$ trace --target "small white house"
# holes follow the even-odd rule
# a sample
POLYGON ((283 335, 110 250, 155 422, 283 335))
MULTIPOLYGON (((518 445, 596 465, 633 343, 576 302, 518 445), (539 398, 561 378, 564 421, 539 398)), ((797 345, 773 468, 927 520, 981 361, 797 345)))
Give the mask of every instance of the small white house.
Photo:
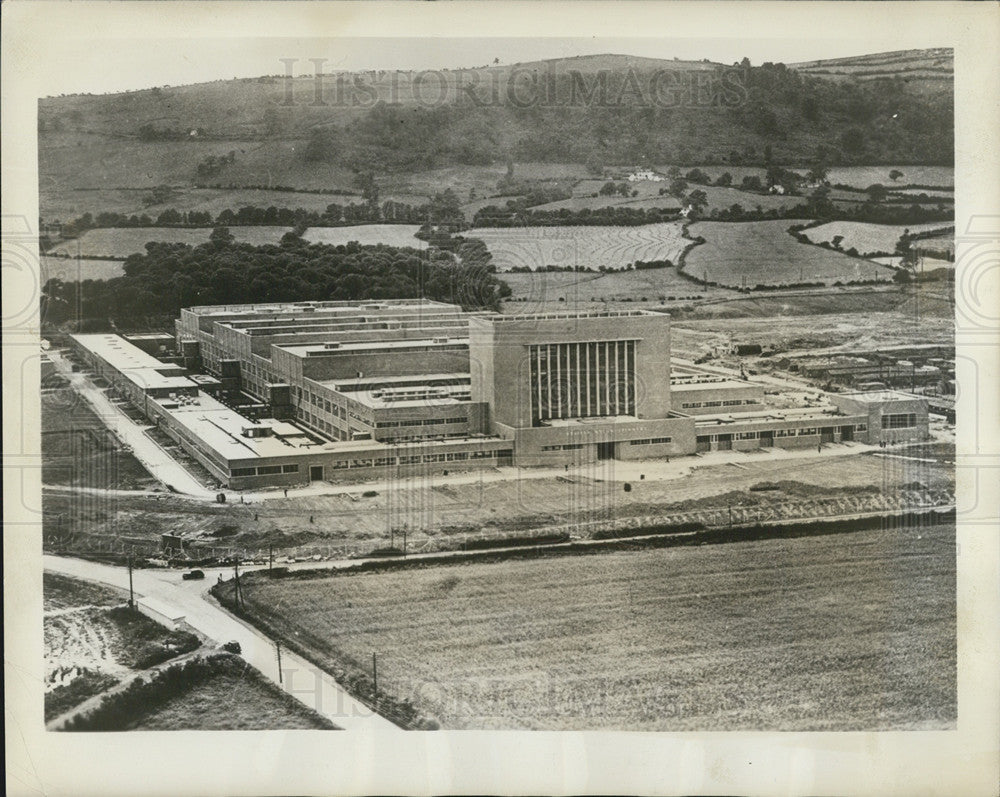
POLYGON ((646 181, 659 182, 663 181, 663 177, 650 170, 639 170, 630 174, 627 179, 630 182, 646 181))
POLYGON ((152 597, 142 597, 137 600, 137 608, 143 614, 158 623, 165 626, 171 630, 176 630, 185 619, 185 614, 152 597))

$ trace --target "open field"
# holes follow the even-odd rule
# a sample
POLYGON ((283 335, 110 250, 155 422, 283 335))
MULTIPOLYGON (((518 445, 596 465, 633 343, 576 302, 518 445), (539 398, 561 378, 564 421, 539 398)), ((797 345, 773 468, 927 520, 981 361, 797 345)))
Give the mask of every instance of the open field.
POLYGON ((434 715, 445 728, 689 730, 860 730, 952 728, 956 721, 955 548, 953 525, 872 531, 819 537, 450 566, 374 574, 281 581, 249 577, 244 592, 253 612, 284 627, 321 659, 363 672, 375 650, 379 652, 379 687, 434 715))
POLYGON ((364 225, 337 227, 311 227, 305 231, 303 238, 311 243, 342 245, 353 241, 363 245, 385 244, 390 246, 424 248, 426 244, 414 236, 419 229, 418 225, 368 224, 364 225))
MULTIPOLYGON (((107 280, 124 275, 122 260, 99 260, 82 258, 78 261, 75 257, 55 257, 43 255, 40 258, 40 284, 44 285, 49 279, 58 279, 64 282, 78 282, 86 280, 107 280)), ((70 243, 67 247, 72 248, 74 244, 70 243)))
POLYGON ((675 268, 657 268, 608 273, 578 272, 561 272, 503 273, 502 278, 512 289, 512 301, 507 307, 512 314, 556 309, 552 303, 561 303, 561 309, 600 305, 604 302, 647 302, 661 306, 680 297, 702 299, 709 295, 724 295, 724 290, 712 289, 710 294, 704 294, 700 286, 678 275, 675 268))
POLYGON ((319 193, 246 188, 198 188, 186 187, 173 187, 169 198, 158 204, 147 204, 145 200, 150 192, 147 188, 81 189, 48 190, 41 193, 40 202, 46 221, 68 221, 89 212, 95 216, 102 212, 112 212, 130 215, 148 215, 154 218, 168 207, 183 212, 196 211, 209 212, 215 215, 227 209, 235 211, 244 206, 270 207, 323 211, 331 203, 343 205, 362 202, 359 195, 319 193))
POLYGON ((630 227, 580 226, 523 227, 502 229, 492 228, 474 228, 465 233, 466 237, 482 239, 493 256, 493 262, 501 272, 516 267, 543 268, 549 265, 621 268, 639 260, 647 261, 668 259, 676 263, 683 251, 691 242, 682 237, 683 226, 679 221, 630 227))
POLYGON ((835 236, 842 236, 840 247, 844 250, 853 248, 862 255, 873 253, 893 253, 900 237, 907 229, 911 234, 933 230, 942 230, 950 225, 943 223, 932 223, 912 225, 884 225, 847 221, 833 221, 816 227, 803 230, 803 234, 815 243, 831 242, 835 236))
POLYGON ((337 729, 329 720, 300 703, 262 675, 237 655, 217 652, 204 656, 196 656, 149 673, 143 678, 134 679, 79 708, 75 715, 57 726, 59 730, 82 731, 173 730, 282 730, 337 729))
POLYGON ((336 729, 327 719, 303 706, 259 675, 252 667, 236 657, 230 657, 230 662, 206 679, 183 685, 176 695, 148 711, 142 711, 121 730, 325 730, 336 729))
MULTIPOLYGON (((954 319, 948 302, 937 302, 945 307, 938 313, 913 313, 908 310, 913 307, 913 290, 885 289, 877 291, 858 289, 841 293, 815 294, 772 297, 752 295, 732 302, 706 305, 676 321, 671 330, 673 356, 693 359, 729 342, 754 343, 776 347, 778 351, 846 349, 875 351, 887 346, 926 344, 946 344, 954 342, 954 319), (726 324, 720 327, 719 318, 725 318, 726 324)), ((921 309, 929 306, 931 300, 926 297, 920 302, 921 309)), ((920 291, 932 292, 930 286, 921 286, 920 291)))
MULTIPOLYGON (((101 228, 89 230, 78 239, 62 242, 51 249, 51 253, 75 256, 79 245, 81 256, 122 257, 145 252, 145 243, 154 242, 181 243, 195 246, 207 243, 214 228, 170 228, 158 227, 138 228, 101 228)), ((275 226, 231 226, 229 230, 237 242, 258 245, 279 243, 281 237, 291 228, 275 226)))
POLYGON ((123 449, 120 443, 83 399, 71 388, 45 391, 42 395, 42 479, 45 484, 110 489, 133 489, 153 487, 158 483, 133 454, 123 449))
MULTIPOLYGON (((208 156, 224 156, 235 150, 235 161, 209 180, 213 183, 262 186, 279 184, 300 189, 353 190, 353 173, 345 167, 326 163, 306 161, 301 155, 305 139, 287 138, 279 140, 200 140, 143 142, 137 139, 117 137, 110 138, 86 133, 63 133, 45 137, 39 152, 39 182, 43 200, 41 211, 43 217, 49 217, 49 210, 43 199, 51 193, 74 189, 152 188, 159 185, 192 185, 199 180, 196 167, 208 156)), ((112 124, 119 124, 123 110, 111 113, 112 124)), ((230 97, 223 101, 228 107, 235 101, 230 97)))
POLYGON ((169 631, 146 617, 125 607, 123 597, 111 589, 56 574, 45 573, 43 577, 44 633, 46 668, 45 698, 47 719, 51 719, 128 678, 134 673, 198 648, 202 642, 194 635, 181 631, 169 631))
MULTIPOLYGON (((954 168, 949 166, 893 165, 876 165, 874 166, 834 166, 830 168, 826 179, 832 184, 843 184, 862 189, 879 182, 891 190, 893 185, 925 185, 945 187, 954 186, 954 168), (904 175, 894 182, 889 177, 889 173, 894 170, 902 171, 904 175)), ((732 175, 734 185, 739 186, 745 176, 756 176, 764 180, 767 171, 763 167, 719 165, 699 165, 698 168, 715 180, 726 171, 732 175)), ((805 175, 808 167, 782 164, 787 168, 805 175)), ((689 172, 694 166, 680 167, 683 174, 689 172)), ((659 166, 658 170, 665 173, 670 166, 659 166)))
POLYGON ((799 243, 786 231, 791 225, 804 222, 792 220, 776 220, 761 222, 730 223, 718 222, 699 222, 689 227, 689 236, 706 238, 706 243, 697 246, 687 254, 685 269, 688 273, 727 285, 741 285, 744 281, 749 288, 758 284, 779 285, 804 281, 825 283, 878 277, 888 280, 891 276, 888 269, 864 260, 833 251, 799 243))

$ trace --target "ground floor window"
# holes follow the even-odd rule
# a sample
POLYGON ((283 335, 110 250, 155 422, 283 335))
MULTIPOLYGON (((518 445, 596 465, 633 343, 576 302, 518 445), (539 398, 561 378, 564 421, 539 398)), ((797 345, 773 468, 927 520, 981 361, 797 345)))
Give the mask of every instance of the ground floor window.
POLYGON ((912 428, 916 426, 916 415, 913 413, 902 413, 898 414, 888 414, 882 416, 882 425, 884 429, 891 429, 912 428))

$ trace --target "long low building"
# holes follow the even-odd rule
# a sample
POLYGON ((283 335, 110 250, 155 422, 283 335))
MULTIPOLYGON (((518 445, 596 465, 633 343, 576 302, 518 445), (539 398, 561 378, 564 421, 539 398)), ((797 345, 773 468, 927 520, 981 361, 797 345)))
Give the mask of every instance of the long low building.
POLYGON ((322 480, 357 480, 482 467, 580 464, 608 459, 652 459, 715 450, 813 446, 827 442, 894 442, 927 438, 927 400, 901 393, 830 394, 822 405, 792 409, 769 407, 761 384, 687 368, 672 372, 669 315, 648 311, 506 315, 464 312, 457 306, 420 299, 372 302, 332 302, 196 307, 183 310, 176 324, 177 346, 186 367, 165 364, 116 335, 75 335, 72 340, 88 362, 224 484, 235 489, 293 485, 322 480))

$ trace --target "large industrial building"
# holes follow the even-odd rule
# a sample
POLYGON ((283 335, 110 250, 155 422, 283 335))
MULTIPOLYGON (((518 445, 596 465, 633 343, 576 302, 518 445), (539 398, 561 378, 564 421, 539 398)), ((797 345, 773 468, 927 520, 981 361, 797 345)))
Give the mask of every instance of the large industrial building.
POLYGON ((423 300, 361 301, 195 307, 183 310, 176 324, 177 355, 169 365, 117 335, 75 335, 75 347, 104 378, 226 485, 235 489, 294 485, 323 480, 354 480, 499 466, 576 465, 600 460, 661 458, 713 450, 811 446, 851 440, 868 443, 926 439, 928 433, 927 400, 898 392, 831 394, 823 405, 788 409, 769 406, 761 385, 688 367, 671 368, 669 315, 650 311, 508 315, 463 312, 458 306, 423 300))

